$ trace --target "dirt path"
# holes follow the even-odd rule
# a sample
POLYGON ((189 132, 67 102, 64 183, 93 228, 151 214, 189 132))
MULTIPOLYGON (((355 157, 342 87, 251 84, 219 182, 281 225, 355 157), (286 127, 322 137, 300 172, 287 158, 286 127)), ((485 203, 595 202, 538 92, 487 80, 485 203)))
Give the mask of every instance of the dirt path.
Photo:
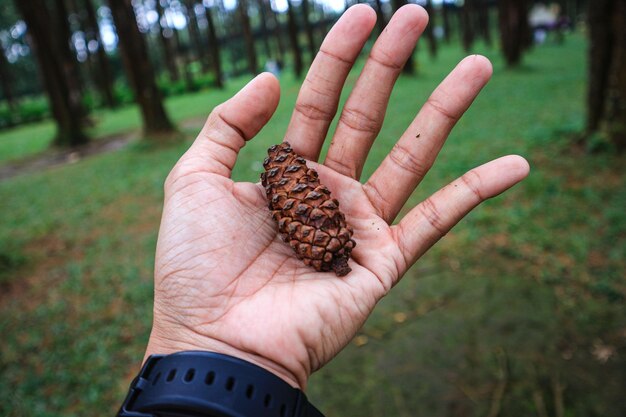
MULTIPOLYGON (((54 167, 76 162, 85 158, 95 155, 120 149, 132 142, 139 140, 140 136, 140 131, 131 131, 122 133, 99 139, 94 140, 87 144, 73 149, 50 149, 42 153, 16 161, 0 165, 0 182, 23 174, 39 172, 54 167)), ((199 128, 204 124, 205 117, 196 117, 178 123, 181 128, 199 128)))

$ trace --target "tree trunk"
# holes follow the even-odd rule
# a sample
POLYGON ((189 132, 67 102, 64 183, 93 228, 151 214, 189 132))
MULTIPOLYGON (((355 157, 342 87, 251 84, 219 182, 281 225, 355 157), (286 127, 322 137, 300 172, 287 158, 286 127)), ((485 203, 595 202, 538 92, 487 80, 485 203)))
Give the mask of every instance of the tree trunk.
POLYGON ((604 116, 609 69, 611 65, 612 42, 611 27, 607 23, 610 19, 611 6, 612 0, 598 0, 589 4, 588 13, 588 19, 590 36, 589 57, 589 77, 587 99, 587 129, 590 133, 596 131, 600 127, 600 123, 604 116))
POLYGON ((165 63, 168 73, 170 81, 175 82, 180 79, 180 75, 177 64, 176 53, 172 45, 172 38, 174 34, 174 30, 167 25, 167 27, 163 27, 163 23, 165 19, 163 7, 160 0, 155 0, 158 17, 159 27, 158 37, 161 47, 165 63), (165 35, 167 31, 171 32, 169 36, 165 35))
POLYGON ((112 108, 117 107, 117 101, 113 92, 113 77, 108 57, 101 36, 96 13, 91 0, 83 0, 83 6, 86 12, 87 22, 87 26, 92 38, 97 42, 96 60, 98 68, 98 82, 100 93, 107 107, 112 108))
POLYGON ((130 0, 108 0, 119 39, 119 46, 127 76, 135 94, 135 99, 140 108, 143 120, 143 126, 145 134, 167 134, 173 132, 174 128, 164 108, 161 94, 156 84, 154 69, 148 55, 146 44, 137 26, 135 14, 130 0))
POLYGON ((27 25, 30 42, 37 58, 49 101, 51 110, 57 125, 57 132, 53 144, 57 146, 69 147, 77 146, 85 143, 89 140, 83 130, 82 123, 85 111, 82 105, 82 97, 75 84, 76 79, 71 80, 73 64, 67 61, 68 57, 73 58, 69 46, 69 39, 63 37, 58 31, 58 25, 50 24, 55 20, 43 0, 31 0, 27 1, 15 0, 15 4, 27 25))
POLYGON ((273 54, 272 49, 270 45, 270 40, 269 31, 267 25, 268 18, 266 4, 264 0, 257 0, 257 5, 260 13, 261 35, 265 52, 266 57, 266 61, 273 59, 273 54))
MULTIPOLYGON (((414 56, 413 50, 403 68, 403 73, 411 75, 415 73, 415 65, 414 56)), ((400 8, 406 4, 408 4, 408 0, 392 0, 392 4, 393 12, 397 12, 400 8)))
POLYGON ((529 33, 527 0, 499 0, 498 4, 499 18, 499 25, 501 40, 501 48, 507 64, 510 67, 519 65, 521 61, 523 51, 528 47, 528 35, 529 33))
MULTIPOLYGON (((277 55, 277 59, 281 66, 284 64, 284 57, 287 48, 285 46, 283 38, 283 32, 275 11, 271 8, 270 4, 269 11, 269 17, 273 27, 273 34, 276 40, 278 47, 277 55)), ((259 0, 268 5, 268 0, 259 0)))
POLYGON ((211 10, 209 7, 205 7, 205 14, 208 25, 207 29, 209 46, 211 57, 211 61, 215 78, 216 86, 221 89, 223 86, 223 75, 220 52, 220 45, 216 34, 216 30, 211 10))
POLYGON ((188 49, 186 50, 183 45, 181 41, 179 32, 176 28, 172 28, 173 39, 177 57, 182 57, 182 67, 183 75, 187 91, 195 91, 196 87, 193 76, 190 69, 191 64, 190 53, 188 49))
POLYGON ((472 49, 475 37, 473 20, 474 16, 474 0, 465 0, 464 4, 461 11, 461 18, 462 42, 463 48, 466 53, 469 53, 472 49))
POLYGON ((195 2, 192 0, 185 0, 184 5, 187 13, 188 23, 187 25, 192 53, 195 59, 199 61, 201 65, 202 73, 205 74, 209 72, 209 64, 200 38, 200 34, 197 22, 197 17, 195 11, 195 2))
POLYGON ((290 0, 287 0, 288 24, 289 36, 291 45, 294 62, 294 71, 297 78, 301 78, 303 70, 302 51, 299 44, 298 37, 298 29, 296 21, 295 13, 293 9, 293 6, 290 0))
POLYGON ((255 47, 255 41, 253 36, 247 6, 248 8, 247 0, 238 0, 238 8, 246 51, 248 67, 249 72, 253 75, 256 75, 258 71, 257 57, 255 47))
POLYGON ((434 30, 435 24, 435 12, 432 4, 432 0, 427 0, 425 5, 425 9, 430 17, 429 23, 425 29, 425 34, 428 41, 429 48, 429 52, 432 58, 436 58, 438 50, 437 39, 436 39, 434 30))
POLYGON ((377 25, 379 33, 382 33, 387 24, 383 9, 382 2, 381 0, 375 0, 375 9, 377 17, 377 25))
POLYGON ((2 90, 4 97, 7 101, 8 106, 11 113, 14 113, 17 109, 17 107, 12 85, 13 81, 13 77, 10 71, 10 66, 5 54, 5 51, 0 42, 0 82, 2 90))
POLYGON ((608 75, 608 84, 606 94, 606 109, 602 128, 607 132, 609 140, 613 143, 618 151, 622 152, 626 151, 626 3, 622 0, 612 0, 612 10, 609 24, 612 31, 612 42, 611 62, 608 75))
POLYGON ((450 19, 451 9, 453 6, 449 4, 444 2, 441 7, 442 7, 442 16, 443 20, 444 38, 446 43, 450 43, 451 40, 452 30, 450 19))
POLYGON ((477 22, 478 30, 480 35, 483 39, 486 45, 491 46, 492 44, 492 40, 490 27, 489 4, 489 0, 477 0, 477 22))
POLYGON ((315 41, 313 32, 310 20, 309 0, 302 0, 301 4, 302 14, 304 26, 310 57, 310 61, 312 62, 317 52, 317 47, 315 41))

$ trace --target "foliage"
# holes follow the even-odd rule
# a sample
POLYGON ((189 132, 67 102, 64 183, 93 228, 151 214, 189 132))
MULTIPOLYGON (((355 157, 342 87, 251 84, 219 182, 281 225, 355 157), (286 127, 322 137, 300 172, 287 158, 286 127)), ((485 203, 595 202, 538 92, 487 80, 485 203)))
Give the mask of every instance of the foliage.
MULTIPOLYGON (((584 41, 572 36, 563 46, 545 45, 531 51, 524 68, 506 72, 496 50, 482 49, 495 63, 495 76, 453 133, 435 166, 414 194, 411 205, 475 165, 512 151, 527 156, 533 171, 524 184, 476 210, 416 265, 380 305, 350 346, 311 379, 308 396, 326 415, 443 416, 624 416, 623 389, 626 384, 625 300, 626 207, 625 158, 605 153, 588 155, 570 147, 569 136, 583 127, 584 41)), ((201 126, 200 119, 184 130, 189 140, 167 147, 139 144, 47 172, 23 176, 0 183, 0 251, 2 296, 0 304, 0 414, 9 416, 114 414, 140 364, 151 323, 152 269, 164 177, 201 126)), ((419 50, 420 77, 401 77, 392 97, 386 121, 363 175, 370 175, 433 88, 460 57, 457 46, 442 48, 437 62, 428 61, 424 48, 419 50)), ((235 179, 257 181, 266 147, 281 140, 300 85, 287 75, 281 79, 283 97, 273 120, 241 152, 234 175, 235 179)), ((168 108, 178 120, 200 112, 204 114, 246 82, 239 78, 224 91, 170 98, 168 108)), ((107 134, 139 126, 136 110, 127 107, 103 114, 96 129, 107 134)), ((16 130, 0 134, 0 144, 16 130)), ((355 72, 346 84, 354 84, 355 72)))

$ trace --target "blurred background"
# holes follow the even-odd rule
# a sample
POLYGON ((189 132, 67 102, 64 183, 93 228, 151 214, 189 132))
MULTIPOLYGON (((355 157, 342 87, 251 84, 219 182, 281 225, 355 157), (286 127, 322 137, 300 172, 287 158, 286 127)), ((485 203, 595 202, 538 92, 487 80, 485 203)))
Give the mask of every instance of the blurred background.
MULTIPOLYGON (((626 415, 626 189, 626 1, 614 0, 536 2, 529 0, 418 1, 429 11, 431 20, 393 92, 383 129, 372 151, 362 179, 372 173, 438 83, 468 53, 482 53, 494 63, 494 77, 452 133, 437 162, 403 212, 473 166, 508 153, 519 153, 531 161, 531 176, 516 188, 478 208, 422 258, 380 305, 349 346, 311 379, 308 396, 327 416, 455 416, 622 417, 626 415)), ((165 176, 199 131, 207 114, 261 71, 271 71, 279 78, 283 95, 274 119, 240 152, 234 179, 257 182, 267 146, 282 140, 299 88, 322 39, 352 0, 0 0, 0 409, 2 416, 59 416, 114 415, 140 365, 152 318, 152 270, 165 176)), ((345 100, 374 41, 392 15, 407 0, 371 0, 379 22, 346 84, 345 100)))

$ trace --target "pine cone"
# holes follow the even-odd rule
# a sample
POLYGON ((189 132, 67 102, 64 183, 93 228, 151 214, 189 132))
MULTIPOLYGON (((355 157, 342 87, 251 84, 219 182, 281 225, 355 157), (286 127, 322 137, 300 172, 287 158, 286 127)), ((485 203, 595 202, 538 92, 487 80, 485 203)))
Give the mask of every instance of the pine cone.
POLYGON ((295 153, 287 142, 268 148, 268 156, 263 163, 265 170, 261 175, 262 184, 265 188, 272 216, 277 223, 281 238, 290 245, 297 255, 306 265, 314 267, 318 271, 333 271, 339 276, 343 276, 352 271, 347 262, 355 245, 355 241, 351 239, 353 231, 346 223, 344 214, 339 210, 339 202, 331 197, 329 189, 320 183, 317 172, 307 167, 306 160, 295 153))

